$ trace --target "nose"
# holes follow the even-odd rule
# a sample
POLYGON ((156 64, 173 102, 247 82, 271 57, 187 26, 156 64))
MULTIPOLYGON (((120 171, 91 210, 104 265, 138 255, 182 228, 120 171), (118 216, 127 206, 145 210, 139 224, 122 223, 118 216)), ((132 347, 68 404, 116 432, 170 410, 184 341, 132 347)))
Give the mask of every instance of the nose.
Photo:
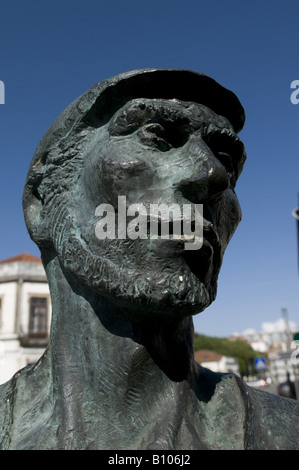
POLYGON ((196 157, 197 163, 192 165, 192 173, 187 177, 183 177, 176 187, 181 192, 184 197, 194 203, 202 203, 218 196, 225 192, 230 186, 230 177, 225 167, 221 163, 213 154, 211 151, 205 152, 201 148, 200 155, 196 157))

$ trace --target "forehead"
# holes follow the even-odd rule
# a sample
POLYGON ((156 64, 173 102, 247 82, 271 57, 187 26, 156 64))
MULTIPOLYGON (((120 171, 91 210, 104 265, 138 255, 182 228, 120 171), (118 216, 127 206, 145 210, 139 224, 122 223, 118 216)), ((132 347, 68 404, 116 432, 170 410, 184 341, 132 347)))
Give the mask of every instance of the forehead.
POLYGON ((114 114, 109 123, 109 133, 113 135, 125 135, 135 131, 134 130, 147 123, 156 122, 167 124, 174 124, 180 126, 185 126, 189 127, 191 131, 214 125, 220 129, 228 129, 234 133, 233 127, 225 117, 217 114, 212 110, 206 106, 193 102, 189 102, 173 99, 169 100, 165 99, 147 99, 139 98, 131 101, 114 114))

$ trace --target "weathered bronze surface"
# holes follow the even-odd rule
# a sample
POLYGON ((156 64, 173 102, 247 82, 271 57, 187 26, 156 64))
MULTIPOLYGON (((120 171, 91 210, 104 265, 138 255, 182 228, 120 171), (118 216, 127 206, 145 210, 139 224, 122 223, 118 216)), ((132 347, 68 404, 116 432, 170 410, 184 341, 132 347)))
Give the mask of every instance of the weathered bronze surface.
POLYGON ((40 248, 50 287, 53 308, 50 344, 38 363, 22 369, 8 382, 0 387, 0 441, 2 449, 177 449, 298 449, 298 401, 282 398, 250 388, 236 375, 214 373, 198 365, 193 358, 193 315, 203 311, 215 299, 218 275, 225 249, 241 218, 241 212, 234 188, 246 158, 243 145, 237 136, 244 123, 244 111, 236 96, 207 76, 183 70, 161 70, 148 69, 125 73, 96 85, 67 107, 39 143, 28 173, 23 200, 25 219, 31 237, 40 248), (203 204, 204 244, 197 252, 184 250, 182 240, 116 238, 101 240, 95 235, 95 227, 99 219, 95 213, 96 206, 103 203, 117 207, 118 196, 126 196, 127 204, 203 204))

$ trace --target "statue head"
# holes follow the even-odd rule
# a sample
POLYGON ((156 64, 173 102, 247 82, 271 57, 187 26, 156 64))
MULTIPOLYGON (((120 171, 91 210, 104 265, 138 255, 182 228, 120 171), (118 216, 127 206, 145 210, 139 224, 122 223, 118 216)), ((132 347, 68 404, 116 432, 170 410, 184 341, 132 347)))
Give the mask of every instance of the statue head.
MULTIPOLYGON (((124 312, 137 318, 145 316, 182 317, 201 312, 215 299, 218 276, 224 252, 241 218, 241 212, 234 188, 246 158, 244 147, 237 135, 244 123, 244 111, 236 95, 205 75, 183 70, 145 69, 122 74, 97 84, 68 106, 49 129, 38 145, 29 170, 24 192, 23 203, 25 219, 30 235, 41 251, 42 257, 47 253, 57 256, 64 271, 89 291, 122 306, 124 312), (100 204, 120 219, 119 197, 127 206, 141 205, 146 211, 152 204, 203 205, 203 244, 199 250, 186 250, 184 239, 139 237, 128 237, 124 227, 116 224, 115 237, 99 239, 95 230, 100 217, 96 209, 100 204)), ((126 212, 126 224, 132 220, 134 214, 126 212)))

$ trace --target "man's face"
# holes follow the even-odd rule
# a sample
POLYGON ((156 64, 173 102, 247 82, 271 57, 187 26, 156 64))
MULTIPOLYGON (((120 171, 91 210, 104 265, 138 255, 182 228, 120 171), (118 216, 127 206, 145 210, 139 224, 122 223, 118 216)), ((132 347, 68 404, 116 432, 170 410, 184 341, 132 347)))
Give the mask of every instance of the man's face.
MULTIPOLYGON (((85 150, 83 171, 78 176, 78 183, 72 194, 72 227, 67 229, 68 234, 65 238, 66 249, 77 262, 66 267, 77 274, 89 287, 121 304, 135 315, 156 314, 166 316, 183 316, 198 313, 207 307, 215 298, 217 281, 224 251, 241 218, 241 213, 234 187, 245 160, 244 148, 228 121, 203 105, 175 100, 165 100, 135 99, 128 103, 113 116, 107 125, 90 131, 89 142, 85 150), (186 251, 184 239, 144 239, 118 238, 117 221, 118 196, 125 196, 127 205, 142 204, 149 212, 150 204, 180 204, 203 204, 203 246, 198 250, 186 251), (94 232, 98 218, 94 213, 99 204, 110 204, 115 208, 116 218, 115 239, 99 240, 94 232)), ((132 216, 126 219, 128 224, 132 216)))

